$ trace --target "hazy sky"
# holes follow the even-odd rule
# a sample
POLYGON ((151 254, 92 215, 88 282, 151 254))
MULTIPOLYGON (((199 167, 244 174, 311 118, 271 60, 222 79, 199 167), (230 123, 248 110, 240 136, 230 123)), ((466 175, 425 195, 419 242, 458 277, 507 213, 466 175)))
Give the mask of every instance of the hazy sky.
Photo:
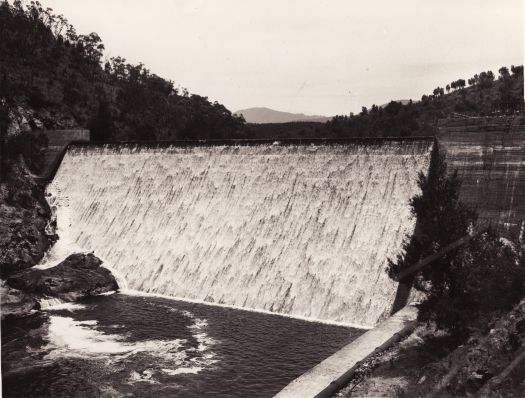
POLYGON ((123 55, 131 63, 143 62, 151 71, 196 93, 225 104, 231 111, 256 106, 264 106, 285 111, 330 115, 359 111, 362 105, 383 104, 391 99, 420 98, 422 94, 428 94, 438 85, 444 86, 453 79, 470 77, 478 72, 491 69, 496 73, 501 65, 523 64, 523 8, 521 0, 384 0, 380 1, 324 0, 77 0, 40 0, 43 4, 66 16, 80 34, 96 31, 103 39, 109 56, 123 55))

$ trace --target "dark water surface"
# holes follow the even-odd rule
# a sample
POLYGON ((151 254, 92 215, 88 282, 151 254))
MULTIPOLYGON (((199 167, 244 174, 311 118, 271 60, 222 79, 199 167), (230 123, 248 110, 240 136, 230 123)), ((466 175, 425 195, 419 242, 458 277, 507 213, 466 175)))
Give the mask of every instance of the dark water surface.
POLYGON ((2 323, 2 376, 4 397, 208 397, 271 397, 295 378, 363 333, 363 330, 311 322, 279 316, 152 297, 141 297, 116 294, 109 296, 100 296, 81 303, 51 309, 22 320, 12 320, 2 323))

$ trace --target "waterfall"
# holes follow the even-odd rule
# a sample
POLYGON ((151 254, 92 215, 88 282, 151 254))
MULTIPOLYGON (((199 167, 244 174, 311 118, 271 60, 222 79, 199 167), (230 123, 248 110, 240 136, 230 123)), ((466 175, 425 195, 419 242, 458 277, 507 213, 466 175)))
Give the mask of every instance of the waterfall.
POLYGON ((428 169, 433 142, 421 141, 389 141, 373 144, 354 143, 326 145, 274 145, 134 147, 126 146, 73 146, 68 150, 49 190, 55 201, 60 239, 56 251, 64 250, 64 245, 85 248, 106 261, 123 276, 130 288, 139 291, 311 318, 371 326, 391 308, 397 286, 385 273, 386 260, 398 254, 405 235, 413 231, 415 222, 410 212, 409 199, 418 192, 417 173, 428 169))

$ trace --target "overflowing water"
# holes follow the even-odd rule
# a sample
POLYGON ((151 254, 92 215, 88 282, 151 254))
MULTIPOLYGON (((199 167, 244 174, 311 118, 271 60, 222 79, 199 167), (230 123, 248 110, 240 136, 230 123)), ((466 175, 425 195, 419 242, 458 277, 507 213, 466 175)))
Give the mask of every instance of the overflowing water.
POLYGON ((428 169, 432 143, 427 141, 387 142, 377 145, 362 144, 303 146, 276 145, 171 147, 159 148, 133 147, 71 147, 65 157, 53 182, 48 188, 51 203, 56 210, 60 240, 48 255, 47 264, 63 259, 66 254, 82 249, 92 251, 125 280, 129 288, 140 291, 317 319, 371 326, 390 310, 396 287, 384 272, 387 259, 396 255, 405 236, 413 231, 415 221, 411 216, 408 201, 417 191, 417 173, 428 169))

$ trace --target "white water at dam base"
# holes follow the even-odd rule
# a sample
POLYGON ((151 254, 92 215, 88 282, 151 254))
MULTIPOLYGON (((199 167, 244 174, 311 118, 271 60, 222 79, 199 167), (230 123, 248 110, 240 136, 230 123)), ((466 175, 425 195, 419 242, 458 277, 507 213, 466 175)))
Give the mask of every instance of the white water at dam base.
POLYGON ((67 152, 53 181, 48 187, 51 205, 55 208, 60 239, 50 251, 47 261, 62 260, 67 254, 79 251, 92 251, 124 279, 130 289, 148 293, 369 327, 390 312, 397 285, 385 273, 387 259, 396 256, 406 235, 413 232, 416 220, 410 215, 409 199, 418 192, 417 173, 428 170, 432 145, 430 141, 393 142, 378 144, 209 146, 152 148, 121 146, 73 146, 67 152))

